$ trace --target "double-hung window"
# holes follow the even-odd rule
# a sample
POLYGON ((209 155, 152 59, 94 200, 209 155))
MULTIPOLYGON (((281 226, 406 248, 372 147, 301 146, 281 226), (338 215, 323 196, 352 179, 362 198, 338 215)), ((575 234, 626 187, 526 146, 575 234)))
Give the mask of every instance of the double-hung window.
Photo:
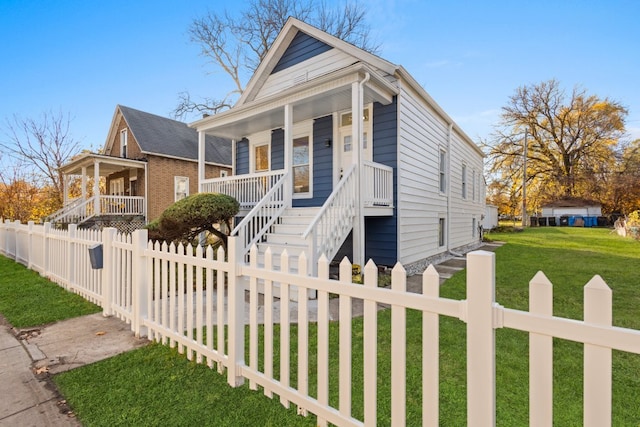
POLYGON ((443 150, 440 151, 439 164, 439 190, 442 194, 446 192, 446 152, 443 150))
POLYGON ((126 128, 121 130, 120 135, 120 153, 121 157, 126 158, 127 156, 127 147, 128 133, 126 128))
POLYGON ((296 194, 304 194, 310 192, 310 149, 309 136, 304 136, 293 139, 293 170, 294 192, 296 194))
POLYGON ((189 177, 175 176, 174 179, 174 190, 175 194, 174 201, 178 201, 185 198, 189 195, 189 177))

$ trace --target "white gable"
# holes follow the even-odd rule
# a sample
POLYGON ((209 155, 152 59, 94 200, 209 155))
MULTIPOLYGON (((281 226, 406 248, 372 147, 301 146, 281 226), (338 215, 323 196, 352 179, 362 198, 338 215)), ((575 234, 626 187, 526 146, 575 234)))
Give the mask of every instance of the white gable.
POLYGON ((356 59, 344 52, 337 49, 332 49, 328 51, 318 55, 284 70, 270 75, 255 96, 256 100, 275 94, 291 87, 314 79, 332 72, 346 67, 356 62, 356 59))

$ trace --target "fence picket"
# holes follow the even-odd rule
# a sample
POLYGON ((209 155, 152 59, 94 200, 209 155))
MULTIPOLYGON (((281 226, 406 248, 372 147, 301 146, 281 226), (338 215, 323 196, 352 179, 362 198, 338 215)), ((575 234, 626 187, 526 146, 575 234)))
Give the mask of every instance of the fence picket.
MULTIPOLYGON (((308 314, 308 294, 307 287, 297 286, 298 304, 298 366, 297 389, 300 394, 304 396, 308 396, 308 385, 309 381, 308 376, 309 345, 308 314)), ((307 277, 308 273, 308 262, 304 252, 298 257, 298 276, 307 277)), ((298 405, 298 415, 307 416, 307 409, 298 405)))
MULTIPOLYGON (((274 340, 273 313, 273 282, 269 279, 269 275, 265 276, 264 293, 264 374, 269 378, 273 378, 274 360, 273 362, 274 340)), ((265 269, 272 272, 273 266, 273 256, 271 248, 269 246, 264 254, 265 269)), ((271 387, 265 385, 264 394, 271 399, 273 395, 271 387)))
MULTIPOLYGON (((364 400, 365 404, 364 413, 364 424, 373 426, 377 424, 377 338, 377 304, 375 300, 371 299, 365 299, 363 311, 364 317, 364 358, 363 362, 364 378, 364 400)), ((371 259, 365 266, 364 273, 364 288, 377 288, 378 284, 378 268, 371 259)))
MULTIPOLYGON (((352 348, 352 298, 346 295, 340 295, 339 298, 339 412, 345 417, 351 417, 351 394, 352 360, 351 350, 352 348)), ((352 265, 346 257, 341 262, 339 268, 339 282, 348 284, 352 284, 352 265)))
MULTIPOLYGON (((542 425, 552 425, 553 419, 553 337, 546 335, 531 333, 529 337, 529 373, 530 387, 529 391, 530 399, 529 411, 530 417, 530 424, 535 426, 542 425)), ((553 313, 553 295, 552 284, 542 272, 538 272, 529 283, 529 309, 530 313, 551 317, 553 313)))
MULTIPOLYGON (((604 427, 611 426, 612 378, 612 350, 608 348, 585 343, 584 348, 584 426, 589 427, 604 427)), ((612 294, 610 289, 599 275, 595 275, 584 288, 584 322, 608 327, 612 326, 612 294)))
MULTIPOLYGON (((422 313, 423 319, 423 328, 422 332, 423 346, 422 364, 423 414, 423 426, 439 426, 439 314, 426 311, 422 313)), ((423 295, 433 298, 438 298, 440 285, 439 280, 439 275, 436 269, 431 264, 425 271, 422 276, 422 291, 423 295)))
MULTIPOLYGON (((317 321, 318 325, 317 340, 317 399, 319 404, 324 407, 327 407, 329 402, 329 293, 324 290, 319 290, 317 295, 318 301, 318 317, 317 321)), ((318 263, 318 278, 326 281, 329 277, 329 261, 323 253, 318 263)), ((327 427, 327 420, 318 413, 317 424, 318 427, 327 427)))
MULTIPOLYGON (((391 310, 391 346, 393 350, 391 357, 391 380, 392 384, 391 395, 392 412, 391 413, 391 421, 393 426, 404 426, 406 423, 406 308, 402 306, 392 305, 391 310)), ((392 269, 392 283, 391 287, 393 291, 402 292, 406 292, 406 271, 399 262, 392 269)))
MULTIPOLYGON (((288 388, 290 384, 290 324, 289 322, 290 288, 288 283, 279 282, 280 290, 280 383, 284 388, 288 388)), ((281 253, 280 260, 281 271, 285 272, 289 272, 289 256, 286 249, 281 253)), ((283 406, 289 408, 289 402, 284 395, 280 395, 280 401, 283 406)))

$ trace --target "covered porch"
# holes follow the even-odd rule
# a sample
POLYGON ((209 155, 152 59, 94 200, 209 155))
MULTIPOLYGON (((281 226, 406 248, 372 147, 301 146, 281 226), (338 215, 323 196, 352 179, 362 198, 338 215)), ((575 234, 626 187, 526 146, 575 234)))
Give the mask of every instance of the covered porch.
POLYGON ((87 225, 106 220, 111 223, 116 220, 130 221, 134 218, 139 218, 142 222, 146 222, 146 187, 147 165, 145 161, 135 160, 92 153, 84 153, 61 168, 64 186, 64 201, 63 208, 50 216, 47 221, 57 224, 70 224, 87 225))
MULTIPOLYGON (((295 81, 288 88, 246 100, 232 109, 201 120, 192 124, 199 132, 199 191, 230 194, 240 201, 244 223, 253 215, 260 218, 260 231, 253 226, 243 232, 241 222, 233 233, 247 233, 246 244, 260 240, 260 233, 265 233, 284 211, 299 206, 317 206, 319 210, 301 237, 309 241, 310 253, 330 255, 325 239, 331 233, 336 243, 331 245, 331 251, 337 251, 340 242, 353 230, 353 258, 356 263, 364 261, 364 217, 369 216, 392 216, 394 204, 393 167, 373 161, 373 149, 377 142, 372 130, 373 104, 390 105, 398 90, 378 73, 361 62, 353 65, 310 80, 295 81), (233 177, 204 179, 204 135, 212 135, 233 140, 233 177), (256 141, 272 137, 276 131, 282 132, 283 157, 281 166, 261 161, 256 141), (329 164, 328 191, 322 195, 313 180, 313 175, 327 172, 314 164, 320 145, 330 153, 331 161, 322 164, 329 164), (319 139, 314 127, 305 143, 303 127, 310 128, 319 117, 331 123, 330 133, 319 139), (238 162, 241 143, 246 144, 248 166, 238 162), (340 236, 335 237, 335 230, 340 230, 340 236)), ((269 145, 266 152, 273 158, 269 145)))

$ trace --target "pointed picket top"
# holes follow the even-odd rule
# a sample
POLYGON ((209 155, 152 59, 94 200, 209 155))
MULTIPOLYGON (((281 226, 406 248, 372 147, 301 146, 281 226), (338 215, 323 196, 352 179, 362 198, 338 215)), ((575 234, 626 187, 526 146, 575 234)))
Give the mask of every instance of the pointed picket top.
MULTIPOLYGON (((206 258, 212 260, 214 257, 214 251, 213 246, 209 245, 206 250, 206 258)), ((222 248, 222 246, 219 247, 222 248)))
POLYGON ((330 263, 326 256, 323 254, 319 257, 318 264, 318 278, 321 278, 326 279, 329 277, 330 263))
POLYGON ((426 277, 433 276, 437 276, 437 277, 439 281, 440 276, 433 264, 430 264, 425 270, 423 273, 423 278, 426 277))
POLYGON ((225 251, 222 245, 218 247, 217 254, 217 260, 224 260, 225 258, 225 251))
POLYGON ((196 257, 201 258, 203 257, 203 247, 201 245, 197 245, 196 248, 196 257))
POLYGON ((186 246, 181 242, 180 241, 177 247, 177 253, 183 255, 185 254, 186 246))
POLYGON ((254 243, 251 247, 249 252, 250 264, 251 267, 257 267, 258 250, 256 245, 254 243))
POLYGON ((549 316, 553 316, 553 288, 552 284, 545 274, 541 271, 538 271, 534 277, 529 281, 529 308, 530 312, 549 316))
POLYGON ((304 277, 308 275, 308 265, 307 258, 305 252, 303 252, 299 255, 298 260, 298 273, 299 275, 304 277))
POLYGON ((584 287, 584 318, 585 322, 609 326, 612 324, 612 291, 599 275, 595 275, 584 287))
POLYGON ((378 268, 371 258, 366 264, 364 270, 364 285, 367 287, 377 287, 378 283, 378 268))
POLYGON ((347 259, 346 255, 340 263, 339 268, 339 280, 343 282, 353 283, 352 282, 352 266, 348 258, 347 259))
POLYGON ((596 275, 585 285, 585 289, 589 289, 608 292, 608 293, 612 293, 610 288, 602 278, 600 275, 596 275))
POLYGON ((392 278, 391 289, 401 291, 403 292, 406 291, 406 270, 400 262, 397 262, 392 270, 392 278))
POLYGON ((163 252, 168 252, 169 248, 167 242, 165 241, 163 241, 161 247, 163 252))
POLYGON ((422 292, 424 295, 435 296, 439 296, 440 280, 440 275, 432 263, 425 270, 422 275, 422 292))
POLYGON ((281 271, 289 274, 290 270, 290 260, 288 252, 286 248, 281 252, 280 259, 281 271))
POLYGON ((272 250, 270 246, 268 246, 265 252, 264 259, 264 263, 265 269, 270 270, 272 269, 273 263, 273 255, 272 250))

